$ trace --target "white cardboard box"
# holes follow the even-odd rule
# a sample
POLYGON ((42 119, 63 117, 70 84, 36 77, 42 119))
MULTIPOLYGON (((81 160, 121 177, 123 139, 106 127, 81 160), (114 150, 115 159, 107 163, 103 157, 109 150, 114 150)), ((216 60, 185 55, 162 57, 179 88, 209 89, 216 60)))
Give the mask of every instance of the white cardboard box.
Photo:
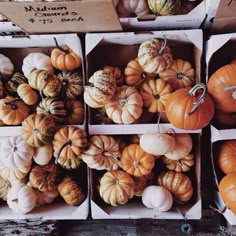
MULTIPOLYGON (((43 52, 47 55, 55 45, 54 36, 58 41, 59 45, 66 45, 70 46, 73 50, 81 55, 82 65, 82 73, 84 77, 84 61, 82 51, 81 43, 79 37, 75 34, 58 34, 56 35, 33 35, 25 37, 3 36, 0 37, 0 52, 9 57, 14 65, 16 71, 21 69, 22 63, 22 57, 26 56, 30 52, 43 52)), ((83 203, 79 206, 70 206, 65 203, 61 201, 57 201, 51 204, 36 208, 31 212, 25 215, 17 214, 12 211, 4 202, 0 204, 0 219, 20 219, 31 218, 54 219, 86 219, 89 213, 89 189, 88 170, 85 166, 84 171, 87 175, 83 175, 87 190, 86 197, 83 203)), ((0 126, 0 136, 13 136, 20 135, 21 126, 0 126)), ((83 124, 77 126, 85 130, 85 124, 86 116, 83 124)))
POLYGON ((206 15, 206 0, 203 0, 202 2, 197 5, 194 9, 187 14, 180 15, 164 16, 159 16, 151 15, 148 17, 153 19, 147 20, 148 19, 143 20, 138 18, 139 17, 120 17, 120 22, 124 30, 138 30, 136 29, 142 30, 146 29, 150 30, 167 29, 195 29, 200 28, 201 24, 204 22, 206 15))
POLYGON ((139 219, 143 218, 162 219, 200 219, 202 215, 201 185, 201 172, 200 167, 201 163, 200 148, 200 134, 194 134, 194 146, 195 164, 191 172, 194 176, 194 200, 189 203, 185 205, 174 205, 169 211, 165 212, 159 212, 156 210, 145 207, 142 203, 141 197, 136 197, 130 200, 126 204, 113 207, 107 204, 98 196, 96 179, 100 177, 93 177, 100 173, 98 171, 90 169, 91 197, 90 201, 91 209, 91 214, 93 219, 139 219))
MULTIPOLYGON (((231 33, 229 34, 223 34, 215 35, 211 36, 209 40, 206 43, 206 82, 210 77, 217 69, 226 64, 230 62, 235 57, 236 47, 236 33, 231 33)), ((232 225, 236 225, 236 215, 233 214, 231 210, 226 207, 222 199, 218 190, 218 183, 220 180, 220 174, 217 170, 216 164, 214 160, 213 151, 214 145, 219 141, 234 139, 236 139, 236 128, 226 129, 221 129, 217 127, 212 124, 210 127, 211 133, 212 153, 211 157, 215 180, 216 185, 214 193, 214 201, 219 210, 223 210, 222 213, 228 222, 232 225)))
MULTIPOLYGON (((142 33, 129 32, 123 33, 90 33, 86 34, 85 42, 86 50, 86 73, 87 80, 96 71, 103 68, 105 65, 118 66, 122 70, 130 60, 136 58, 139 46, 142 42, 151 38, 161 38, 166 37, 173 52, 174 58, 179 57, 190 61, 195 69, 197 82, 201 81, 201 58, 203 45, 202 30, 183 30, 181 31, 153 31, 142 33)), ((89 134, 131 134, 136 133, 138 134, 157 131, 157 123, 151 124, 128 124, 130 125, 106 124, 102 125, 92 122, 91 108, 88 108, 88 124, 89 134)), ((160 131, 165 132, 171 128, 172 128, 177 132, 186 132, 186 130, 178 129, 167 123, 160 123, 160 131)), ((190 133, 198 133, 202 130, 191 130, 190 133)))

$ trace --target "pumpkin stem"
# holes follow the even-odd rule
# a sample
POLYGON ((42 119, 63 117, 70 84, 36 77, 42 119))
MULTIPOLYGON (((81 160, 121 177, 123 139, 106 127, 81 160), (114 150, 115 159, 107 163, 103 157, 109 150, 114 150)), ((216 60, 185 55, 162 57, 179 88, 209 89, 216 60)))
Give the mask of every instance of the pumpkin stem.
POLYGON ((72 142, 69 138, 60 148, 57 155, 55 160, 55 164, 57 164, 59 158, 62 151, 67 145, 71 145, 72 143, 72 142))
POLYGON ((158 54, 161 55, 163 54, 164 50, 165 49, 167 44, 167 40, 165 35, 163 35, 164 37, 163 36, 164 41, 161 47, 158 51, 158 54))
POLYGON ((20 101, 20 99, 15 99, 9 102, 5 102, 5 105, 7 105, 11 106, 11 109, 16 110, 18 107, 15 102, 20 101))
POLYGON ((206 88, 205 84, 201 83, 197 84, 188 91, 188 95, 193 96, 195 96, 197 91, 202 88, 203 92, 199 98, 193 103, 193 105, 192 109, 188 112, 185 113, 188 115, 189 115, 194 112, 203 101, 206 95, 206 88))
POLYGON ((146 72, 142 72, 140 76, 141 80, 137 82, 138 83, 133 86, 136 88, 141 84, 147 79, 147 73, 146 72))
POLYGON ((127 103, 127 99, 125 98, 120 98, 119 101, 119 105, 122 107, 126 105, 127 103))
POLYGON ((194 81, 193 79, 187 76, 181 72, 177 73, 177 78, 179 79, 183 79, 187 81, 192 85, 193 85, 194 81))
POLYGON ((54 39, 56 46, 56 47, 65 53, 68 54, 70 53, 68 49, 65 49, 60 46, 59 45, 56 38, 54 36, 53 40, 54 39))

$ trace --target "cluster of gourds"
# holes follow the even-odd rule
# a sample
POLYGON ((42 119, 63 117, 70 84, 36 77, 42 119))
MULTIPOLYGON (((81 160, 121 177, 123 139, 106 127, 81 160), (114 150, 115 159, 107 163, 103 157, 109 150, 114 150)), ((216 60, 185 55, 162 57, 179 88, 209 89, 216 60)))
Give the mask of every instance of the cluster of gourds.
POLYGON ((114 6, 116 7, 117 13, 120 17, 127 17, 138 16, 138 17, 150 14, 154 14, 160 16, 177 15, 186 14, 190 12, 198 3, 198 1, 194 0, 113 0, 114 6))
POLYGON ((78 69, 81 65, 81 57, 68 48, 66 49, 59 47, 52 49, 50 57, 42 52, 34 52, 30 53, 23 59, 22 66, 22 71, 14 72, 14 66, 9 58, 2 54, 0 54, 0 120, 2 125, 20 125, 26 117, 33 113, 40 114, 49 114, 58 124, 82 124, 84 120, 84 107, 82 98, 83 90, 83 78, 82 73, 74 70, 78 69))
POLYGON ((164 113, 168 121, 178 128, 189 130, 200 129, 208 125, 213 117, 215 109, 214 103, 208 93, 204 84, 195 84, 195 71, 190 62, 179 58, 173 58, 173 55, 165 37, 164 39, 152 38, 141 43, 138 49, 137 57, 127 63, 123 71, 117 67, 106 66, 101 69, 96 71, 89 79, 84 92, 84 102, 97 113, 93 116, 98 118, 95 122, 108 123, 126 124, 139 123, 144 123, 151 119, 157 114, 164 113))
POLYGON ((172 207, 173 201, 182 204, 187 202, 192 198, 193 192, 193 187, 192 182, 189 176, 181 172, 188 172, 194 164, 194 156, 192 150, 193 143, 191 135, 187 133, 166 134, 156 133, 151 136, 150 134, 134 135, 129 136, 125 141, 125 137, 106 135, 94 135, 89 138, 89 143, 87 149, 83 152, 82 157, 83 161, 92 169, 100 171, 100 176, 98 186, 98 191, 101 198, 107 203, 113 206, 117 206, 126 203, 135 196, 142 197, 145 206, 153 208, 167 211, 172 207), (155 164, 158 164, 157 159, 161 160, 165 167, 154 181, 155 164), (168 204, 168 208, 163 207, 168 204))
POLYGON ((31 211, 36 207, 53 202, 59 195, 69 205, 77 205, 81 204, 85 197, 83 186, 79 186, 74 175, 68 170, 80 168, 81 158, 81 153, 87 145, 87 135, 84 129, 70 124, 78 124, 84 122, 84 109, 82 97, 83 89, 83 80, 81 72, 76 72, 81 69, 81 60, 80 56, 69 48, 60 48, 56 41, 57 47, 52 49, 50 56, 40 52, 34 52, 27 55, 24 59, 22 65, 22 72, 14 72, 14 66, 9 58, 0 53, 0 119, 3 125, 21 125, 21 136, 3 137, 0 144, 0 193, 1 199, 5 200, 10 208, 15 212, 23 214, 31 211))

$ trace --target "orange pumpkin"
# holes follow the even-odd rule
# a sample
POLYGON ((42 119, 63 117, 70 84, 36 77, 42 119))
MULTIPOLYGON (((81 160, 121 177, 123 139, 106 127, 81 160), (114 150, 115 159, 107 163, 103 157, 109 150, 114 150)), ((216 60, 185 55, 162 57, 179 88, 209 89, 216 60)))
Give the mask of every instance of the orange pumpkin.
POLYGON ((110 102, 109 102, 105 105, 105 109, 108 116, 108 117, 116 123, 121 124, 128 124, 132 123, 140 117, 142 113, 143 100, 141 96, 137 90, 133 87, 124 85, 123 86, 117 87, 116 91, 110 102))
POLYGON ((181 88, 173 92, 166 101, 165 108, 167 119, 176 127, 182 129, 191 130, 200 129, 204 127, 209 124, 213 117, 215 110, 214 103, 211 98, 207 93, 205 84, 198 84, 190 89, 186 88, 181 88))
POLYGON ((51 62, 54 67, 59 70, 64 71, 72 71, 77 68, 81 66, 81 57, 70 48, 68 46, 60 47, 57 42, 56 38, 54 38, 57 48, 54 48, 51 52, 51 62))
POLYGON ((17 125, 21 124, 24 119, 29 115, 29 109, 25 103, 20 99, 16 97, 9 96, 3 97, 5 98, 0 99, 0 121, 1 119, 3 123, 7 125, 17 125))
POLYGON ((178 172, 172 171, 164 171, 160 173, 157 179, 157 184, 164 187, 172 193, 175 201, 181 204, 182 204, 190 200, 193 194, 193 188, 191 180, 188 176, 178 172))
POLYGON ((155 159, 154 155, 147 153, 143 150, 139 144, 129 144, 122 152, 122 154, 120 160, 120 164, 121 168, 127 172, 129 174, 138 177, 150 174, 155 163, 155 159))
POLYGON ((234 64, 228 64, 224 66, 221 67, 212 74, 209 79, 207 83, 208 92, 214 100, 216 108, 223 111, 228 112, 235 112, 236 110, 236 79, 235 81, 236 75, 236 64, 232 63, 234 64))
POLYGON ((190 63, 191 62, 186 61, 182 59, 177 59, 173 60, 169 68, 160 73, 159 74, 160 77, 165 81, 169 83, 174 90, 179 89, 177 88, 189 87, 193 85, 194 84, 194 80, 195 72, 190 63))
POLYGON ((84 121, 84 117, 85 113, 84 109, 84 105, 81 101, 77 100, 68 100, 65 102, 65 106, 66 108, 67 114, 65 118, 65 123, 71 125, 82 124, 84 121))
POLYGON ((102 199, 107 203, 113 206, 118 206, 119 204, 123 204, 127 203, 129 199, 131 199, 134 195, 134 182, 131 176, 125 172, 121 170, 112 170, 110 171, 105 173, 100 180, 99 193, 102 199))
POLYGON ((165 104, 168 98, 171 94, 172 92, 172 88, 168 83, 161 79, 151 79, 143 84, 140 93, 143 99, 143 103, 144 107, 147 107, 149 112, 155 113, 160 112, 164 112, 165 110, 165 104))
POLYGON ((236 140, 225 140, 221 142, 218 150, 217 151, 217 159, 218 165, 221 171, 225 174, 236 173, 236 140))
POLYGON ((81 162, 81 155, 84 150, 87 146, 88 141, 87 140, 87 136, 86 132, 82 129, 76 126, 65 126, 60 128, 60 129, 56 131, 53 139, 53 143, 54 155, 56 159, 56 163, 60 164, 63 167, 67 169, 74 169, 78 168, 81 162))
POLYGON ((18 95, 24 102, 25 103, 28 105, 33 105, 37 103, 38 99, 38 93, 33 89, 32 89, 30 85, 26 83, 24 83, 20 84, 17 88, 17 91, 18 95))
POLYGON ((56 129, 54 120, 50 117, 44 114, 32 114, 26 118, 22 123, 21 132, 22 137, 30 146, 35 147, 39 147, 52 142, 53 136, 56 129))
POLYGON ((111 66, 104 66, 103 70, 109 73, 113 74, 114 77, 116 81, 116 85, 119 86, 123 85, 124 83, 124 76, 122 72, 118 67, 114 66, 115 67, 111 66))
POLYGON ((236 214, 236 173, 226 174, 220 181, 219 186, 219 192, 226 206, 235 214, 236 214))

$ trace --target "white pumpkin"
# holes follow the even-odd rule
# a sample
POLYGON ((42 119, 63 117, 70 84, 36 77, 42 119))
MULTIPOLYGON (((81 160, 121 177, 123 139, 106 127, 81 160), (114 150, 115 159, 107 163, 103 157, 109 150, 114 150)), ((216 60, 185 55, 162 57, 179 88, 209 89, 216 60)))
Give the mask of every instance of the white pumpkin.
POLYGON ((153 185, 152 186, 148 186, 148 187, 144 189, 142 196, 142 201, 144 205, 148 208, 151 208, 158 211, 163 212, 167 211, 172 207, 173 203, 173 198, 170 192, 165 188, 161 186, 157 186, 153 185))
POLYGON ((128 17, 134 15, 134 16, 138 16, 145 15, 149 13, 149 10, 148 5, 146 0, 120 0, 116 6, 116 8, 117 12, 120 17, 128 17))
POLYGON ((27 185, 21 183, 17 183, 12 186, 7 195, 7 203, 10 208, 15 212, 21 214, 25 214, 29 212, 35 208, 37 200, 37 196, 33 188, 27 185))
POLYGON ((165 154, 170 152, 174 149, 175 145, 175 138, 169 134, 163 133, 157 132, 159 133, 148 134, 150 133, 144 134, 142 134, 140 138, 140 145, 142 149, 148 153, 155 155, 157 157, 161 155, 165 155, 165 154))
POLYGON ((15 169, 23 166, 27 163, 28 163, 32 160, 33 152, 34 154, 34 149, 27 144, 26 143, 22 138, 21 136, 11 136, 1 142, 0 151, 0 161, 7 167, 11 169, 15 169))
POLYGON ((33 160, 39 165, 45 165, 49 163, 52 158, 53 154, 53 148, 52 144, 48 144, 40 147, 38 147, 34 149, 33 160))
POLYGON ((29 172, 31 168, 32 162, 31 160, 28 164, 27 162, 24 166, 18 168, 12 169, 11 169, 7 167, 2 163, 0 161, 0 176, 4 179, 9 181, 12 182, 24 179, 29 172))
POLYGON ((192 139, 190 134, 186 133, 179 133, 174 135, 175 141, 175 148, 170 152, 164 155, 168 158, 172 160, 179 160, 185 157, 189 154, 192 149, 192 139))
POLYGON ((53 66, 52 66, 50 57, 47 55, 43 53, 39 52, 34 52, 36 53, 31 53, 26 56, 23 60, 22 71, 25 77, 28 78, 28 77, 32 71, 32 70, 36 69, 40 69, 45 70, 50 74, 53 74, 54 70, 53 66))
POLYGON ((14 70, 14 66, 9 58, 2 54, 0 54, 0 75, 4 76, 2 77, 6 77, 8 78, 12 75, 14 70))

